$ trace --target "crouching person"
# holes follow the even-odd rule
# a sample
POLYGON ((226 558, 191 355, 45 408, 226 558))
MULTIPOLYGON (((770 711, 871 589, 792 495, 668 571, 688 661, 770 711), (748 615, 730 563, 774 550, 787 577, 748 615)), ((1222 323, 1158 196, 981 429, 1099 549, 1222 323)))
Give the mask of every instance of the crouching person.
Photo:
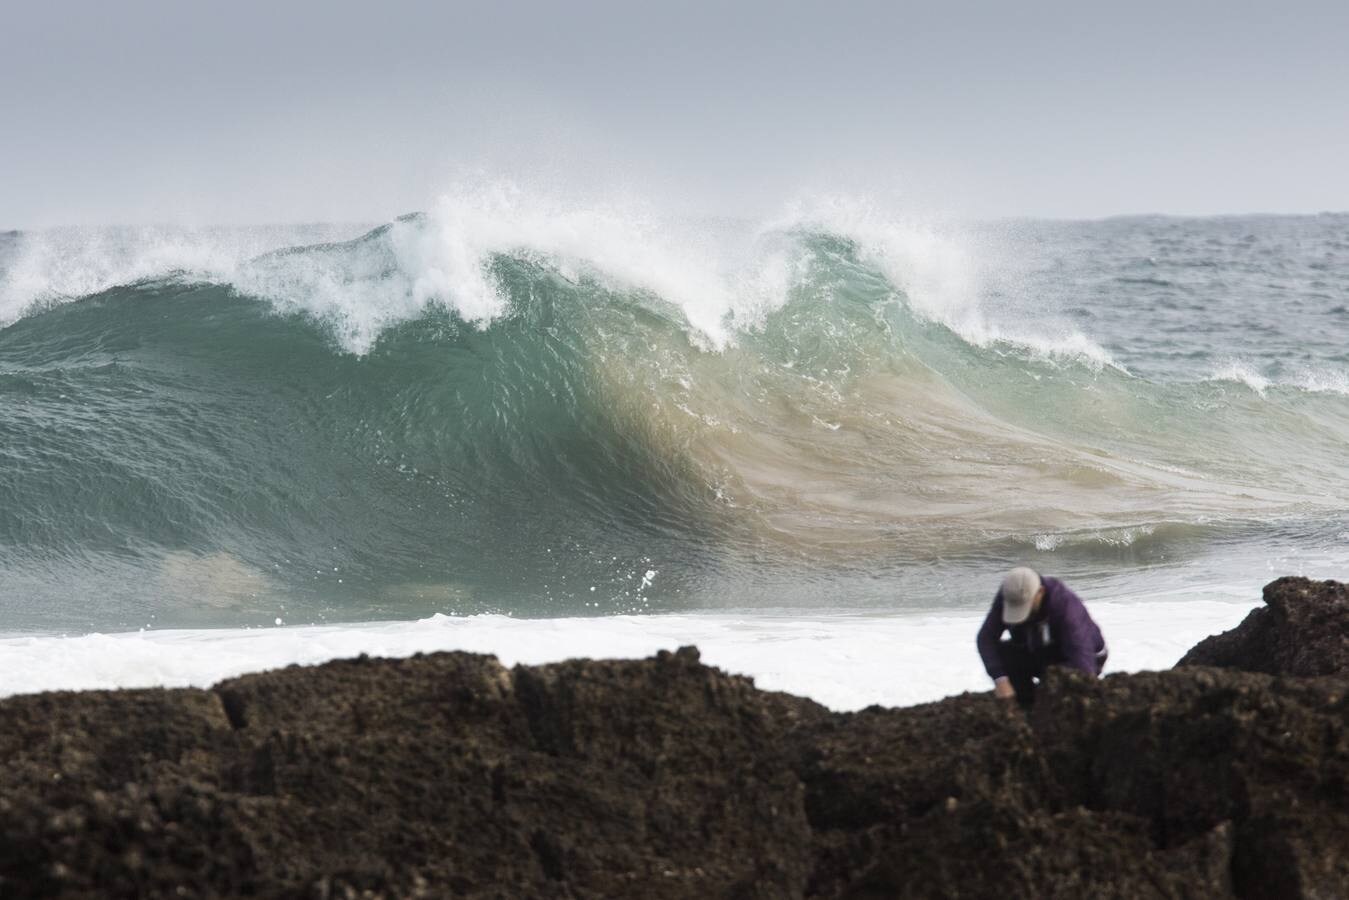
POLYGON ((1101 632, 1079 597, 1057 578, 1041 576, 1032 569, 1019 566, 1006 575, 977 637, 977 646, 987 672, 994 682, 995 696, 1004 699, 1016 698, 1024 707, 1033 701, 1036 682, 1050 665, 1067 666, 1099 677, 1106 660, 1107 651, 1101 632))

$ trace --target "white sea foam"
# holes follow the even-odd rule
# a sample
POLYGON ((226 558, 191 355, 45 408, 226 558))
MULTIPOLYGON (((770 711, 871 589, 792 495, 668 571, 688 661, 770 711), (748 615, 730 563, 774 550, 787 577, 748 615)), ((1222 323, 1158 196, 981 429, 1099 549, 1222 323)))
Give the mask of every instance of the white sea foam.
POLYGON ((506 299, 487 273, 486 265, 493 254, 514 252, 541 256, 571 278, 587 275, 624 287, 644 288, 680 308, 690 326, 714 347, 725 347, 734 337, 727 317, 753 318, 785 300, 790 277, 790 261, 781 250, 743 235, 735 241, 726 229, 667 221, 642 204, 631 201, 582 202, 556 199, 507 182, 469 185, 441 197, 423 223, 396 228, 394 244, 403 271, 413 275, 412 297, 419 304, 434 298, 450 304, 468 321, 487 322, 505 311, 506 299))
POLYGON ((1124 527, 1108 530, 1094 530, 1083 532, 1049 533, 1039 533, 1032 536, 1033 547, 1041 551, 1053 551, 1065 545, 1093 544, 1115 547, 1129 547, 1139 540, 1151 536, 1156 531, 1153 526, 1143 525, 1132 527, 1124 527))
POLYGON ((256 256, 281 248, 355 237, 366 228, 171 229, 165 228, 64 229, 22 235, 0 267, 0 326, 16 320, 38 304, 73 299, 113 287, 169 275, 226 283, 289 310, 305 311, 332 323, 347 349, 363 354, 386 327, 420 315, 432 301, 447 306, 470 323, 486 325, 507 311, 508 299, 490 273, 489 263, 496 254, 519 254, 540 259, 571 279, 584 275, 617 287, 645 289, 680 309, 696 337, 717 350, 733 342, 736 329, 762 320, 764 313, 785 303, 799 252, 743 223, 675 222, 636 200, 567 198, 500 180, 484 179, 460 184, 440 197, 425 215, 395 220, 382 238, 333 250, 256 256))
POLYGON ((1331 368, 1312 369, 1306 368, 1294 370, 1293 374, 1276 381, 1257 372, 1254 367, 1242 361, 1233 359, 1226 362, 1206 380, 1216 382, 1239 382, 1263 397, 1271 387, 1291 388, 1310 393, 1349 395, 1349 371, 1331 368))
MULTIPOLYGON (((515 252, 542 257, 569 278, 590 277, 619 289, 644 289, 680 309, 694 336, 712 350, 734 345, 741 330, 761 324, 766 314, 786 304, 790 287, 799 279, 803 256, 801 249, 779 235, 743 222, 673 220, 633 200, 600 202, 562 201, 544 193, 526 192, 513 185, 465 188, 440 198, 430 218, 431 227, 423 233, 423 247, 431 260, 447 252, 456 258, 477 259, 478 272, 492 253, 515 252)), ((432 267, 446 276, 437 287, 442 296, 456 298, 466 283, 469 297, 484 287, 473 282, 469 268, 432 267)), ((423 263, 410 260, 412 269, 425 269, 423 263)), ((496 297, 497 309, 504 308, 504 298, 496 297)))
POLYGON ((243 261, 269 251, 298 244, 347 238, 363 232, 368 226, 353 225, 235 228, 191 228, 160 226, 88 228, 60 228, 19 235, 8 256, 0 261, 0 327, 24 316, 33 305, 75 299, 122 285, 175 274, 187 279, 224 282, 235 278, 243 261))
POLYGON ((1292 382, 1301 389, 1311 393, 1328 393, 1349 396, 1349 371, 1338 369, 1309 370, 1302 371, 1292 382))
POLYGON ((797 201, 773 228, 818 230, 854 239, 863 255, 904 293, 910 310, 919 317, 945 326, 971 345, 982 348, 1010 347, 1042 361, 1064 360, 1123 370, 1102 346, 1044 307, 1043 297, 1002 297, 996 310, 990 308, 988 284, 996 278, 1004 291, 1016 286, 1006 281, 1006 268, 999 263, 999 250, 991 241, 978 239, 969 230, 898 214, 865 198, 831 195, 797 201))
POLYGON ((347 350, 364 354, 385 328, 421 314, 430 302, 446 305, 467 321, 484 326, 508 311, 508 299, 489 271, 493 256, 503 253, 536 257, 572 279, 583 275, 620 287, 647 290, 680 309, 694 337, 715 350, 735 343, 739 331, 762 324, 765 314, 786 304, 791 286, 799 279, 805 254, 788 236, 795 231, 823 230, 856 240, 865 258, 901 291, 914 315, 942 324, 979 348, 1009 346, 1043 360, 1071 359, 1097 365, 1114 365, 1106 351, 1086 336, 1044 312, 1039 302, 1020 303, 1015 314, 989 315, 982 292, 997 252, 965 232, 898 215, 864 199, 832 197, 790 205, 785 215, 762 223, 676 220, 637 200, 576 198, 491 178, 465 180, 442 195, 425 215, 394 221, 383 238, 330 251, 257 256, 282 247, 349 238, 361 233, 351 227, 219 229, 122 228, 61 230, 25 235, 0 273, 0 325, 14 320, 38 302, 71 299, 108 288, 168 274, 227 283, 288 310, 308 312, 331 323, 347 350))
MULTIPOLYGON (((705 663, 754 677, 760 687, 808 696, 836 710, 854 710, 871 704, 907 705, 990 688, 972 644, 983 610, 910 615, 804 616, 669 615, 521 620, 502 616, 448 617, 439 615, 412 622, 222 630, 158 631, 69 637, 19 636, 0 638, 0 695, 52 690, 200 686, 248 672, 367 654, 391 657, 446 650, 496 654, 504 664, 538 664, 576 657, 637 658, 690 643, 700 647, 705 663)), ((1202 637, 1233 627, 1252 609, 1250 603, 1188 597, 1093 603, 1091 609, 1110 643, 1109 672, 1167 668, 1202 637)))
POLYGON ((1229 360, 1214 372, 1207 380, 1217 382, 1232 382, 1242 384, 1262 397, 1271 384, 1270 380, 1257 372, 1250 365, 1238 360, 1229 360))

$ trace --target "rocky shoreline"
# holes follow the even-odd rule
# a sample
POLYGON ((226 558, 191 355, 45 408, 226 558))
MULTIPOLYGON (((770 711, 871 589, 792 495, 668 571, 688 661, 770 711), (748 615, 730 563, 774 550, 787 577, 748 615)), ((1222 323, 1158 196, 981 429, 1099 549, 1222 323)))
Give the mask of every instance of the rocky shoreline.
POLYGON ((1341 897, 1349 895, 1349 587, 1286 577, 1265 587, 1265 604, 1236 629, 1200 643, 1171 671, 1090 679, 1054 672, 1029 717, 983 693, 913 707, 842 714, 704 666, 693 647, 641 661, 582 661, 507 670, 491 657, 446 652, 403 660, 357 659, 241 677, 204 689, 39 694, 0 702, 0 897, 1033 897, 1341 897))

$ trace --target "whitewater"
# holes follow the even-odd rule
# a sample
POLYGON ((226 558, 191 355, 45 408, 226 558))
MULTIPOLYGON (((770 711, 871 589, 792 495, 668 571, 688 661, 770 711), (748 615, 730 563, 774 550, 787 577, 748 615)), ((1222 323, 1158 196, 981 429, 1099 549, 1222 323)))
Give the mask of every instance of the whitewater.
MULTIPOLYGON (((494 655, 506 665, 551 663, 571 658, 641 658, 688 645, 698 646, 704 663, 755 678, 758 687, 809 697, 838 711, 854 710, 875 704, 894 706, 932 701, 958 692, 987 690, 987 678, 969 656, 973 636, 983 615, 964 611, 882 617, 850 615, 795 616, 706 614, 547 619, 520 619, 502 616, 448 617, 440 614, 421 621, 253 629, 167 630, 70 637, 0 637, 0 696, 37 691, 153 687, 208 687, 227 677, 297 664, 313 664, 361 655, 396 658, 437 651, 460 651, 494 655)), ((1193 597, 1183 601, 1107 602, 1093 604, 1092 613, 1111 636, 1111 667, 1119 672, 1167 668, 1214 629, 1234 627, 1249 610, 1251 604, 1193 597)))
POLYGON ((0 694, 51 689, 203 684, 245 671, 344 656, 466 649, 528 664, 576 656, 639 656, 693 642, 709 662, 845 710, 985 688, 972 639, 1003 569, 1022 562, 1067 579, 1100 618, 1116 670, 1167 667, 1201 637, 1236 624, 1274 576, 1345 577, 1349 556, 1349 215, 961 224, 918 220, 857 198, 813 198, 760 221, 674 218, 641 203, 560 199, 496 183, 463 186, 421 212, 386 223, 284 227, 67 229, 0 234, 0 694))

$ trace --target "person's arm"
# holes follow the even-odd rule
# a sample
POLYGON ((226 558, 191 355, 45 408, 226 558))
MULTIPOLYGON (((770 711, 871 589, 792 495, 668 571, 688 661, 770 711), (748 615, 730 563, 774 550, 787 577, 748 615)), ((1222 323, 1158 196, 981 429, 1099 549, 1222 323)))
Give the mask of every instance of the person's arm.
POLYGON ((1057 636, 1065 665, 1093 675, 1097 674, 1096 659, 1098 630, 1089 615, 1083 602, 1071 589, 1061 585, 1060 589, 1063 593, 1061 608, 1061 619, 1057 636))
POLYGON ((978 650, 988 675, 996 682, 1007 677, 998 648, 998 645, 1005 627, 1002 620, 1003 605, 1001 591, 999 591, 978 633, 977 640, 978 650))

